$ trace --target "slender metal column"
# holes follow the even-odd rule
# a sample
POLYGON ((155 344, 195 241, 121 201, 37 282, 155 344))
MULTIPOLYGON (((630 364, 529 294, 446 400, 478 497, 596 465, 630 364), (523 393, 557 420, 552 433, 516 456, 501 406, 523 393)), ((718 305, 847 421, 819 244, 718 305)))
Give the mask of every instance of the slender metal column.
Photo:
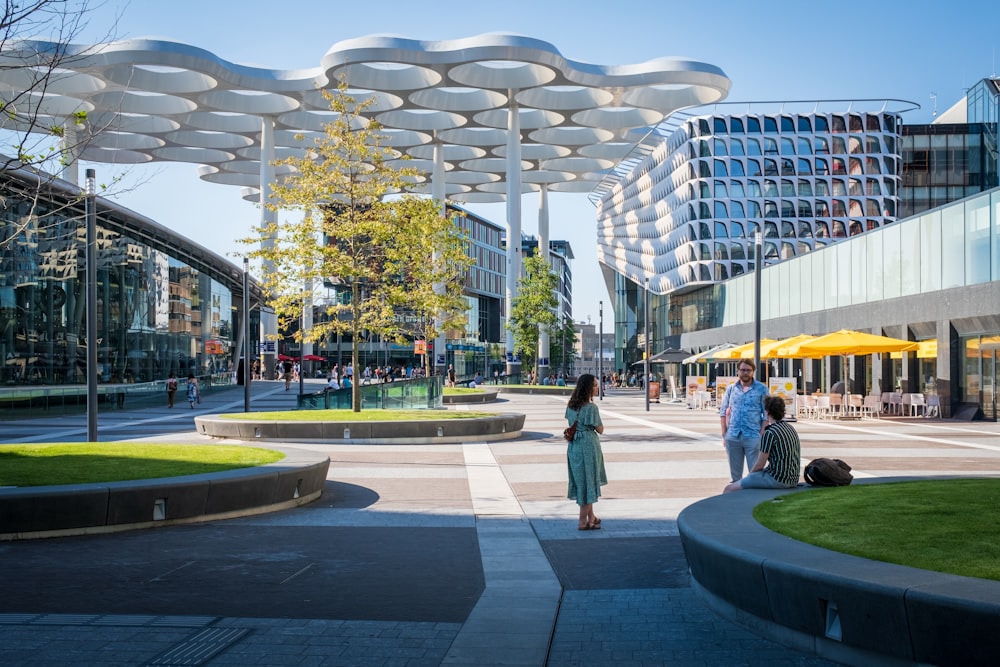
POLYGON ((98 442, 98 372, 97 292, 96 221, 96 173, 94 169, 86 169, 86 212, 85 256, 86 266, 86 369, 87 391, 87 437, 89 442, 98 442))
POLYGON ((643 379, 645 390, 645 407, 646 411, 650 411, 650 318, 649 307, 650 303, 649 296, 649 280, 647 277, 645 281, 644 302, 644 341, 645 345, 644 354, 644 379, 643 379))
POLYGON ((760 364, 761 313, 761 280, 763 259, 762 254, 762 235, 760 231, 755 232, 755 317, 754 324, 755 328, 754 341, 754 361, 756 368, 756 373, 759 380, 763 381, 762 370, 760 364))
MULTIPOLYGON (((507 250, 506 303, 506 315, 509 322, 513 300, 517 295, 517 284, 521 274, 521 160, 520 127, 517 104, 514 98, 516 90, 509 93, 510 105, 508 112, 508 123, 506 167, 507 191, 506 197, 507 211, 507 250)), ((507 375, 520 374, 520 360, 515 362, 513 333, 508 327, 505 334, 507 375)))
POLYGON ((598 368, 599 399, 603 400, 604 395, 603 372, 603 300, 599 300, 599 345, 598 368))

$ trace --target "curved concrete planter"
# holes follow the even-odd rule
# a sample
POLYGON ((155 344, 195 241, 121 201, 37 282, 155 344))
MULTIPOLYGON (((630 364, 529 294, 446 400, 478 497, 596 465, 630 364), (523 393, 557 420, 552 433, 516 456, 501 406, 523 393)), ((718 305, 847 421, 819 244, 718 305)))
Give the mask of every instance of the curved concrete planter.
POLYGON ((697 593, 718 613, 777 641, 848 665, 932 664, 939 665, 995 665, 1000 649, 1000 583, 867 560, 805 544, 769 530, 752 519, 754 506, 793 491, 747 490, 703 500, 688 507, 678 517, 678 527, 697 593))
POLYGON ((467 393, 452 395, 442 395, 442 403, 446 405, 471 404, 477 404, 497 401, 498 391, 487 389, 479 393, 467 393))
POLYGON ((473 441, 490 442, 520 437, 526 415, 511 413, 502 413, 491 416, 462 419, 394 421, 337 422, 331 421, 266 421, 246 419, 224 418, 218 414, 195 417, 197 433, 211 437, 255 441, 320 441, 332 443, 371 444, 443 444, 473 441))
POLYGON ((330 465, 329 457, 302 450, 275 448, 287 454, 283 460, 260 466, 207 474, 96 484, 67 485, 0 489, 0 540, 10 540, 110 532, 238 517, 290 508, 308 503, 320 498, 330 465))

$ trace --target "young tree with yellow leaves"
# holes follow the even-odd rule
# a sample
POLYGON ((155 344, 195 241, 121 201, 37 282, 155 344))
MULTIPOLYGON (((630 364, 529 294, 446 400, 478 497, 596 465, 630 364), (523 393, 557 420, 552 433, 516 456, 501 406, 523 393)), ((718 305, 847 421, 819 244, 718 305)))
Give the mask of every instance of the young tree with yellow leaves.
MULTIPOLYGON (((325 92, 335 116, 304 157, 292 157, 277 162, 289 175, 274 185, 268 206, 276 210, 301 212, 301 218, 271 223, 259 229, 260 238, 243 239, 243 243, 261 244, 247 255, 264 260, 263 284, 281 329, 298 320, 313 301, 312 286, 328 281, 338 282, 351 297, 324 306, 328 318, 294 334, 296 342, 316 342, 338 333, 351 335, 353 364, 360 376, 359 346, 366 334, 403 342, 410 333, 400 310, 406 308, 428 322, 426 336, 436 335, 435 322, 452 322, 463 306, 460 282, 468 266, 459 229, 440 213, 443 202, 401 193, 421 180, 421 174, 401 161, 398 152, 387 145, 379 124, 364 115, 372 100, 356 102, 343 85, 334 93, 325 92)), ((352 410, 361 410, 360 382, 353 383, 352 410)))

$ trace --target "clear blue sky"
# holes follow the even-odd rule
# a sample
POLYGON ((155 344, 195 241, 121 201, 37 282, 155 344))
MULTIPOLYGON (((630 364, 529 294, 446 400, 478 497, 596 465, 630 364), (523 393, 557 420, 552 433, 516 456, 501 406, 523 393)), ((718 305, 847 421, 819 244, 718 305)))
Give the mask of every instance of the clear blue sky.
MULTIPOLYGON (((996 73, 1000 5, 993 0, 968 0, 953 4, 920 0, 876 0, 838 3, 791 0, 680 2, 673 0, 605 1, 504 0, 500 2, 386 0, 372 1, 174 0, 170 2, 107 0, 93 14, 80 42, 102 38, 117 18, 117 38, 158 37, 191 44, 235 63, 278 69, 314 67, 335 42, 364 35, 391 34, 426 40, 454 39, 490 32, 507 32, 547 40, 570 59, 599 64, 629 64, 667 56, 688 57, 718 66, 733 80, 730 101, 892 98, 914 101, 923 108, 904 117, 908 123, 930 122, 935 92, 939 111, 949 108, 976 81, 996 73)), ((205 183, 197 177, 195 164, 135 168, 130 177, 138 185, 118 198, 121 203, 225 255, 238 251, 235 240, 260 220, 256 207, 240 199, 239 188, 205 183)), ((574 248, 574 318, 597 323, 599 299, 610 305, 596 260, 596 226, 594 209, 584 194, 550 194, 551 237, 568 239, 574 248)), ((521 208, 525 233, 536 233, 537 195, 525 195, 521 208)), ((468 207, 502 225, 505 219, 505 204, 468 207)), ((112 177, 114 167, 98 164, 98 181, 112 177)))

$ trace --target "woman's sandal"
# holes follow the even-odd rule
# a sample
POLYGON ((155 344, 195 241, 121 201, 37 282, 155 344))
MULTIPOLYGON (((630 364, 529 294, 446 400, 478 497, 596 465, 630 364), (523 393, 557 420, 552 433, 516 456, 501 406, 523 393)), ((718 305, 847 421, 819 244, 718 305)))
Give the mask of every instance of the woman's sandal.
POLYGON ((594 525, 589 523, 584 526, 578 526, 578 530, 583 531, 592 530, 596 529, 594 525))

